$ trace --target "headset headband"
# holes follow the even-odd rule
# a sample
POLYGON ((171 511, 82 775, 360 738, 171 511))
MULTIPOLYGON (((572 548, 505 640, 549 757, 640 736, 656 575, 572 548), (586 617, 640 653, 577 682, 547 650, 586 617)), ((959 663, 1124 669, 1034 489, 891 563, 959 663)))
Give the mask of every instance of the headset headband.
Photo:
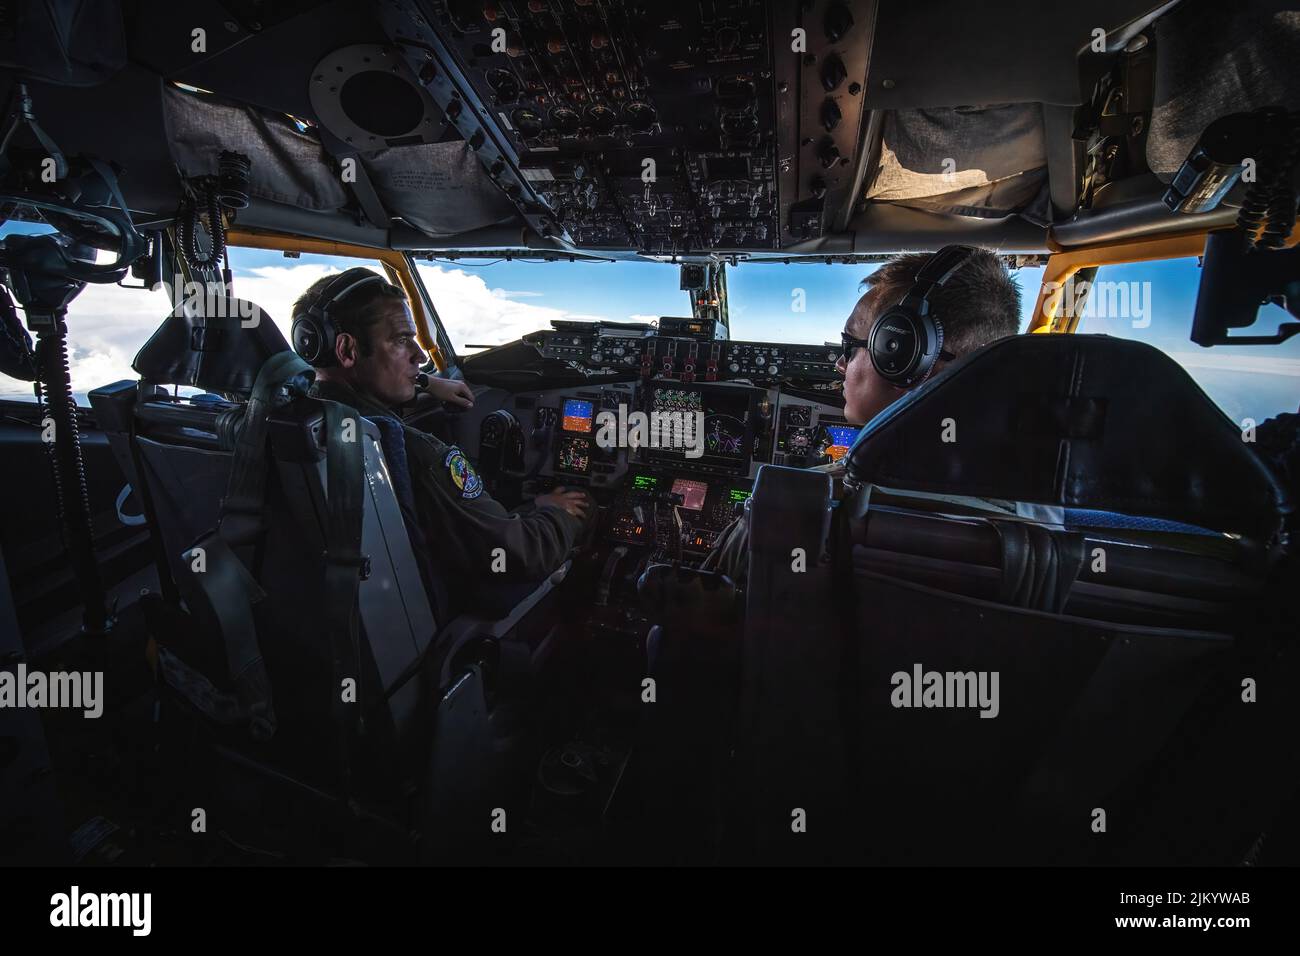
POLYGON ((977 251, 974 247, 966 245, 949 245, 938 250, 919 270, 911 288, 900 304, 923 316, 927 314, 929 309, 929 296, 935 291, 943 287, 946 283, 977 251))
POLYGON ((362 267, 357 267, 339 274, 330 281, 306 312, 323 319, 335 305, 357 289, 372 282, 387 282, 384 278, 362 267), (349 280, 349 274, 362 270, 366 275, 354 276, 349 280))

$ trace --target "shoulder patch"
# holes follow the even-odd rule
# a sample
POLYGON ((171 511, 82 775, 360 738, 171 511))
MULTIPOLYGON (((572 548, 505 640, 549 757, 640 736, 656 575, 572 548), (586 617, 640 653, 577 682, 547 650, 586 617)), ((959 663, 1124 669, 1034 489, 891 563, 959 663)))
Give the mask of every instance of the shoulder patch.
POLYGON ((463 499, 473 499, 478 497, 483 491, 482 479, 473 468, 464 453, 458 448, 453 446, 447 452, 444 463, 453 484, 460 492, 463 499))

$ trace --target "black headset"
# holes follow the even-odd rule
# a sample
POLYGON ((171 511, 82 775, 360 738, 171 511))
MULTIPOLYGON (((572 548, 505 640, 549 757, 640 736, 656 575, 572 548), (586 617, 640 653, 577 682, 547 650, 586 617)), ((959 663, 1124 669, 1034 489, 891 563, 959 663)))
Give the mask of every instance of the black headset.
POLYGON ((330 281, 307 309, 294 314, 291 330, 292 347, 304 361, 316 368, 326 368, 336 364, 335 343, 339 331, 330 318, 329 312, 340 301, 360 288, 374 282, 386 283, 385 279, 368 269, 357 267, 342 272, 330 281))
POLYGON ((943 349, 944 331, 941 316, 931 313, 930 296, 964 266, 978 250, 971 246, 949 245, 936 252, 918 272, 912 286, 900 302, 881 313, 874 322, 865 341, 871 360, 878 374, 888 382, 902 388, 913 388, 928 379, 940 358, 950 360, 955 357, 943 349))

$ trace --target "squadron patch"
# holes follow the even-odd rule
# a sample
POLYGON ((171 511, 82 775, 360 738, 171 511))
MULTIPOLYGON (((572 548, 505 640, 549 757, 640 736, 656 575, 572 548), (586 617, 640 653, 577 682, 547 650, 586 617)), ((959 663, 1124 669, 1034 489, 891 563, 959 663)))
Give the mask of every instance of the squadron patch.
POLYGON ((454 447, 447 453, 444 464, 455 487, 460 491, 462 498, 467 499, 477 498, 483 492, 483 485, 482 480, 461 450, 454 447))

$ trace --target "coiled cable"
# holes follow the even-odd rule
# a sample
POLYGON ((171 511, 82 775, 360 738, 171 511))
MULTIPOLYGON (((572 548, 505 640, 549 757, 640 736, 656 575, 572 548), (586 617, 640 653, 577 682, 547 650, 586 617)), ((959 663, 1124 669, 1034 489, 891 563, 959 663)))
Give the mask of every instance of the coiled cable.
POLYGON ((91 506, 77 423, 75 399, 72 390, 70 364, 66 342, 66 324, 60 315, 51 326, 37 330, 36 359, 39 373, 37 391, 55 428, 54 441, 48 444, 55 480, 54 484, 57 504, 67 535, 66 545, 81 588, 85 626, 88 631, 101 632, 107 627, 107 615, 103 585, 94 553, 94 536, 91 506))
POLYGON ((1296 194, 1293 181, 1294 170, 1300 154, 1300 112, 1289 112, 1276 106, 1259 111, 1266 133, 1257 158, 1258 177, 1247 191, 1237 218, 1237 228, 1245 234, 1248 246, 1269 249, 1281 248, 1294 227, 1296 220, 1296 194))

